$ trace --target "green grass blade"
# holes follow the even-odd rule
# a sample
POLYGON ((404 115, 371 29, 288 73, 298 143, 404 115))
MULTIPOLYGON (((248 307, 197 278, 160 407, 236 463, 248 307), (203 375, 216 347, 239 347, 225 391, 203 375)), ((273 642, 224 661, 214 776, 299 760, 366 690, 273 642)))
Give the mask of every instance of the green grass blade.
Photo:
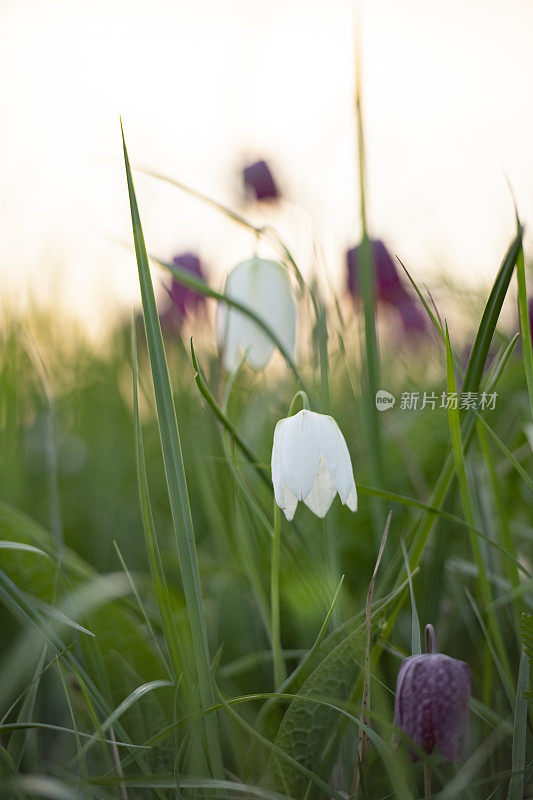
POLYGON ((329 365, 328 342, 329 335, 328 332, 327 308, 320 294, 316 280, 309 291, 314 310, 315 322, 312 332, 313 343, 318 360, 320 375, 320 402, 318 410, 328 410, 330 405, 329 374, 330 370, 329 365))
MULTIPOLYGON (((210 671, 210 661, 193 525, 178 427, 151 276, 125 141, 122 133, 124 155, 136 256, 141 290, 146 334, 150 356, 160 435, 173 522, 179 554, 183 584, 195 657, 201 701, 204 706, 212 705, 214 697, 210 671)), ((213 777, 224 777, 217 721, 212 715, 205 719, 208 756, 213 777)))
POLYGON ((138 384, 138 366, 135 327, 133 323, 132 328, 133 405, 136 452, 138 489, 147 554, 155 593, 158 605, 162 628, 172 667, 174 679, 177 683, 184 676, 187 683, 191 679, 186 671, 186 662, 176 626, 162 561, 152 513, 146 467, 143 437, 139 411, 138 384))
MULTIPOLYGON (((360 73, 358 69, 356 85, 355 104, 357 135, 359 178, 359 194, 362 231, 362 240, 360 246, 360 276, 364 315, 366 382, 366 396, 364 400, 364 411, 368 433, 369 457, 373 485, 383 485, 383 463, 380 413, 377 408, 375 400, 377 392, 380 388, 380 357, 378 345, 376 325, 375 268, 372 244, 368 232, 366 213, 366 166, 364 129, 362 109, 360 73)), ((385 524, 385 516, 382 503, 374 499, 372 506, 373 510, 373 525, 375 541, 379 543, 385 524)))
MULTIPOLYGON (((15 731, 36 729, 37 730, 47 730, 52 732, 61 733, 77 736, 81 738, 88 739, 94 738, 94 734, 90 734, 85 732, 64 726, 57 725, 50 723, 43 723, 32 721, 27 722, 5 723, 0 725, 0 731, 7 733, 15 731)), ((150 746, 146 744, 140 745, 128 742, 116 741, 117 746, 140 751, 149 750, 150 746)), ((112 743, 112 739, 104 739, 103 741, 108 744, 112 743)))
POLYGON ((57 666, 57 670, 62 686, 65 698, 72 724, 76 745, 76 757, 79 770, 84 780, 88 778, 88 771, 86 761, 83 754, 81 741, 82 737, 79 730, 69 689, 65 675, 64 676, 62 666, 58 661, 57 666))
POLYGON ((529 689, 529 673, 530 669, 528 656, 522 648, 516 692, 512 754, 512 768, 513 774, 509 785, 508 800, 521 800, 524 795, 524 774, 526 754, 526 747, 528 704, 525 694, 529 689))
POLYGON ((499 379, 520 337, 519 333, 516 333, 501 352, 501 357, 496 359, 489 372, 485 389, 486 393, 491 393, 493 388, 499 379))
POLYGON ((533 480, 528 473, 498 436, 492 427, 487 422, 484 417, 475 411, 478 421, 489 434, 498 447, 506 457, 520 476, 530 491, 533 492, 533 480))
POLYGON ((472 527, 465 519, 460 517, 437 506, 430 505, 411 497, 392 492, 382 490, 358 483, 356 488, 360 494, 376 495, 393 502, 406 506, 422 510, 431 514, 458 525, 466 528, 478 537, 482 539, 492 548, 499 551, 511 563, 526 576, 530 576, 531 574, 527 567, 519 561, 514 552, 514 548, 507 548, 484 534, 476 527, 472 527))
POLYGON ((402 261, 396 256, 421 302, 437 334, 443 343, 445 345, 445 334, 441 324, 432 310, 412 276, 402 261))
POLYGON ((114 540, 114 547, 124 572, 130 584, 132 591, 135 596, 140 612, 144 619, 147 629, 150 633, 150 637, 154 645, 154 648, 158 651, 161 661, 164 666, 166 672, 170 678, 174 677, 172 666, 168 659, 160 642, 152 621, 149 614, 133 576, 127 565, 118 545, 114 540))
MULTIPOLYGON (((30 722, 33 716, 38 690, 46 656, 46 649, 45 647, 39 661, 30 687, 17 717, 17 723, 23 723, 30 722)), ((27 731, 21 730, 13 732, 8 744, 7 750, 18 771, 20 767, 27 741, 27 731)))
POLYGON ((266 472, 259 464, 256 458, 250 449, 242 439, 231 421, 217 403, 205 380, 197 359, 193 344, 191 337, 191 351, 192 361, 195 372, 195 382, 200 392, 207 402, 216 417, 230 435, 236 445, 254 468, 261 479, 269 489, 272 489, 272 483, 270 477, 266 472))
POLYGON ((529 318, 528 300, 527 293, 525 272, 523 247, 521 246, 518 253, 517 262, 518 304, 521 337, 522 345, 522 355, 529 397, 531 411, 533 415, 533 346, 531 332, 531 322, 529 318))
POLYGON ((158 679, 140 686, 133 690, 107 718, 107 719, 99 724, 98 733, 92 735, 88 742, 83 746, 84 755, 92 745, 101 739, 101 735, 111 728, 122 715, 145 695, 159 688, 166 688, 174 686, 170 681, 158 679))
POLYGON ((274 687, 278 689, 283 683, 286 677, 286 668, 281 641, 280 608, 280 569, 281 547, 281 512, 274 500, 273 508, 274 520, 274 535, 271 546, 271 575, 270 592, 271 606, 270 623, 273 664, 274 687))
POLYGON ((50 556, 41 549, 37 547, 24 543, 5 540, 0 540, 0 549, 13 550, 18 550, 30 552, 38 554, 48 558, 50 556))
POLYGON ((0 796, 8 798, 27 796, 45 798, 49 800, 81 800, 85 796, 82 791, 76 788, 72 788, 66 784, 56 779, 43 775, 24 775, 12 778, 0 779, 0 796))
POLYGON ((519 225, 517 234, 508 249, 505 255, 485 308, 477 333, 467 367, 463 384, 463 392, 476 392, 480 384, 489 349, 499 316, 522 244, 523 228, 519 225))
POLYGON ((411 570, 410 569, 408 557, 403 539, 401 539, 401 545, 404 558, 405 567, 409 583, 410 596, 411 600, 411 655, 418 655, 422 653, 420 630, 420 623, 417 609, 411 570))
MULTIPOLYGON (((489 628, 494 639, 496 649, 508 677, 510 673, 508 658, 492 602, 492 595, 484 561, 478 538, 469 530, 470 544, 477 569, 480 592, 488 618, 489 628)), ((451 404, 448 410, 448 415, 455 469, 463 511, 466 519, 470 526, 475 527, 475 521, 465 465, 460 423, 459 410, 453 408, 451 404)), ((453 357, 447 326, 446 327, 446 364, 447 390, 449 394, 456 392, 456 383, 455 379, 453 357)))
POLYGON ((465 592, 482 632, 484 641, 495 665, 499 675, 510 705, 512 709, 515 704, 515 697, 513 687, 496 650, 493 638, 484 621, 480 609, 469 591, 465 587, 465 592))
MULTIPOLYGON (((502 559, 502 567, 511 587, 518 587, 520 582, 516 549, 509 523, 508 514, 500 484, 490 450, 484 428, 478 421, 476 427, 481 452, 484 459, 489 478, 493 498, 499 523, 496 528, 501 547, 509 553, 511 558, 502 559)), ((513 598, 512 605, 512 610, 514 617, 516 635, 519 640, 519 632, 520 614, 517 601, 513 598)))

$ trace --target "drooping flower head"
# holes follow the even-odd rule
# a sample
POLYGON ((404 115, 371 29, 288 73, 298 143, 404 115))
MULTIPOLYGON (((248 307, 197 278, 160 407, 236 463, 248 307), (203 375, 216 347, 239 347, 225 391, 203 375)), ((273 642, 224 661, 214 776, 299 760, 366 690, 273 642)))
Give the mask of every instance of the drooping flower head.
MULTIPOLYGON (((296 308, 287 271, 283 265, 274 261, 254 257, 237 265, 229 274, 227 278, 224 293, 248 307, 271 328, 290 355, 294 354, 296 334, 296 308)), ((242 312, 223 303, 218 303, 216 328, 218 351, 222 354, 224 367, 228 370, 234 369, 245 353, 248 362, 254 369, 261 369, 266 366, 274 350, 274 343, 257 324, 242 312)))
MULTIPOLYGON (((378 302, 391 306, 397 310, 406 333, 425 332, 427 328, 425 317, 415 303, 413 298, 403 285, 397 268, 384 243, 378 239, 372 239, 366 244, 371 246, 371 252, 375 273, 376 298, 378 302)), ((364 257, 364 244, 362 243, 346 252, 347 277, 347 283, 350 294, 354 299, 359 299, 361 295, 360 274, 361 262, 364 257)))
MULTIPOLYGON (((401 283, 397 268, 384 243, 380 239, 369 240, 376 278, 376 293, 378 300, 392 303, 396 295, 401 294, 405 291, 401 283)), ((360 280, 360 267, 361 261, 364 256, 363 242, 356 247, 348 250, 346 255, 347 267, 347 280, 350 293, 355 297, 360 297, 361 293, 360 280)))
MULTIPOLYGON (((471 675, 469 667, 466 663, 437 652, 431 652, 412 656, 402 661, 397 680, 394 719, 394 724, 412 739, 426 754, 430 754, 436 745, 446 760, 450 762, 456 760, 461 755, 467 733, 468 710, 471 688, 471 675)), ((410 749, 410 754, 413 761, 418 760, 418 754, 410 749)), ((433 640, 433 626, 428 626, 431 630, 433 640)))
MULTIPOLYGON (((179 329, 187 316, 195 313, 205 305, 205 297, 180 283, 173 277, 169 287, 165 287, 170 301, 160 315, 162 324, 179 329)), ((191 252, 185 252, 175 256, 171 261, 174 265, 204 280, 205 276, 199 257, 191 252)))
POLYGON ((244 167, 242 173, 245 190, 246 194, 256 200, 277 200, 279 197, 279 191, 267 162, 264 160, 259 160, 244 167))
POLYGON ((404 301, 397 304, 397 310, 399 315, 405 332, 407 333, 426 332, 427 326, 426 318, 417 306, 411 296, 407 295, 404 301))
POLYGON ((530 330, 532 342, 533 342, 533 298, 532 296, 529 300, 528 304, 529 320, 530 326, 530 330))
POLYGON ((284 512, 288 521, 293 518, 298 501, 302 501, 319 517, 325 516, 337 492, 342 502, 355 512, 357 508, 357 495, 349 452, 344 438, 336 422, 332 417, 304 409, 294 415, 278 421, 275 429, 272 453, 272 476, 276 503, 284 512))

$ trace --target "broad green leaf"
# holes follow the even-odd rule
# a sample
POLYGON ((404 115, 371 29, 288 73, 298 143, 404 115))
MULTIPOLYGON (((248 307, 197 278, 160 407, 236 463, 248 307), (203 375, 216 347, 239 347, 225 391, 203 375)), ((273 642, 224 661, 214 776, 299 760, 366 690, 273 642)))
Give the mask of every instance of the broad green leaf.
MULTIPOLYGON (((306 702, 305 697, 309 695, 318 695, 336 700, 348 700, 357 680, 361 675, 365 654, 365 631, 362 626, 333 649, 303 684, 298 693, 302 700, 293 700, 285 713, 275 740, 276 745, 310 770, 315 768, 338 720, 338 714, 331 708, 306 702)), ((285 785, 297 796, 305 791, 307 784, 305 777, 296 773, 277 759, 270 757, 267 773, 276 788, 285 785)))

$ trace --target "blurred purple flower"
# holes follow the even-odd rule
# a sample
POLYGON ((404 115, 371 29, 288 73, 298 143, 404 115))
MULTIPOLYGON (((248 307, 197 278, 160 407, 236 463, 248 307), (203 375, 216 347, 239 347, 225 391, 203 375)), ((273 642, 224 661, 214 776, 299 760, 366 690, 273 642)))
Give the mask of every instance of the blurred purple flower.
MULTIPOLYGON (((450 762, 460 757, 467 732, 468 710, 471 688, 471 673, 468 665, 464 662, 436 652, 411 656, 402 662, 397 679, 394 724, 406 734, 428 755, 437 745, 445 759, 450 762)), ((410 749, 411 760, 418 761, 419 755, 410 749)), ((426 633, 430 627, 433 638, 433 627, 428 625, 426 633)))
POLYGON ((244 167, 242 173, 244 184, 246 194, 257 200, 275 200, 279 198, 279 192, 267 162, 263 160, 259 160, 244 167))
MULTIPOLYGON (((172 277, 170 287, 164 286, 170 301, 160 315, 162 325, 178 330, 187 316, 195 313, 205 305, 205 297, 180 283, 172 277)), ((175 256, 172 260, 172 264, 205 281, 205 275, 198 256, 191 252, 185 252, 175 256)))
MULTIPOLYGON (((397 268, 384 243, 378 239, 370 240, 376 277, 376 299, 380 302, 392 306, 398 311, 404 330, 408 333, 425 332, 427 328, 425 316, 418 308, 413 298, 407 291, 401 281, 397 268)), ((347 251, 346 256, 348 289, 353 298, 361 298, 361 291, 359 273, 361 260, 363 256, 363 243, 347 251)))
POLYGON ((532 296, 529 300, 528 305, 529 318, 531 337, 533 343, 533 298, 532 296))
POLYGON ((421 332, 425 332, 427 328, 426 323, 426 318, 424 315, 416 305, 414 300, 408 295, 406 300, 397 304, 397 309, 401 319, 405 332, 413 332, 417 331, 421 332))

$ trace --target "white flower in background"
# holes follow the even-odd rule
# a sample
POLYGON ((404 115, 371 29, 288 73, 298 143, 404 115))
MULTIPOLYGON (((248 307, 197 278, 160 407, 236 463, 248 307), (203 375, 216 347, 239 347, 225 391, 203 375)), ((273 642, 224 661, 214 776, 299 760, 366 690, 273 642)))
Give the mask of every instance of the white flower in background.
POLYGON ((298 501, 302 501, 319 517, 325 516, 337 492, 342 502, 355 512, 357 508, 357 495, 350 456, 345 440, 335 420, 331 417, 304 409, 295 415, 278 421, 274 434, 271 466, 276 503, 284 512, 288 521, 293 518, 298 501))
MULTIPOLYGON (((255 257, 237 265, 228 275, 224 293, 245 305, 257 314, 271 328, 290 355, 294 356, 296 329, 296 308, 287 271, 281 264, 274 261, 255 257)), ((216 329, 218 351, 222 354, 224 367, 228 370, 235 368, 246 352, 248 363, 255 369, 265 368, 274 350, 274 344, 255 323, 241 312, 219 301, 217 312, 216 329)))

